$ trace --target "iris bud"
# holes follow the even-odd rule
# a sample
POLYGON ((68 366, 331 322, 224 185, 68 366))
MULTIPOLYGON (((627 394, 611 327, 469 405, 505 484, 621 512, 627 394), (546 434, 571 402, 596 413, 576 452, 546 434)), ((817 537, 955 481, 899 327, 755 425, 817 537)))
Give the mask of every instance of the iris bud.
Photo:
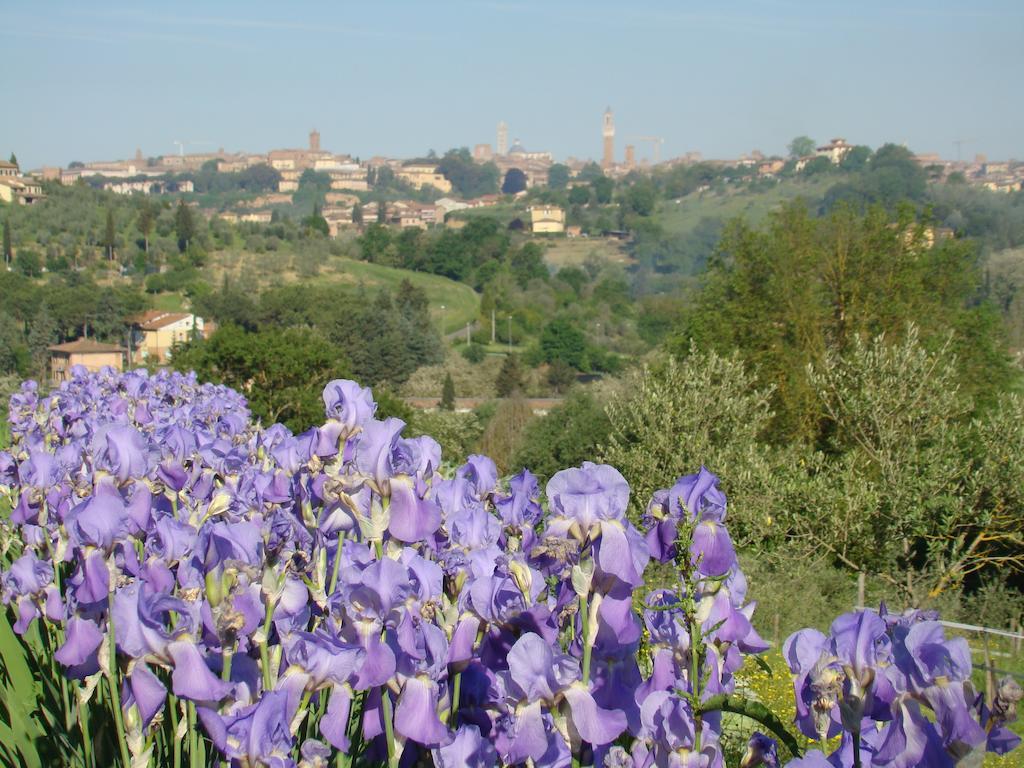
POLYGON ((215 608, 219 605, 223 598, 223 588, 221 576, 215 569, 205 574, 204 580, 206 592, 206 598, 211 607, 215 608))

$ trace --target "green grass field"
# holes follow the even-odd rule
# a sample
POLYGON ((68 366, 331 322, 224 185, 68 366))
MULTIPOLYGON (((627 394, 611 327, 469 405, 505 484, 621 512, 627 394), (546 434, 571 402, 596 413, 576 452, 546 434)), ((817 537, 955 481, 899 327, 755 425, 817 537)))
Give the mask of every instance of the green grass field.
POLYGON ((591 258, 601 263, 630 264, 632 260, 622 247, 619 241, 602 238, 582 238, 563 238, 553 239, 549 241, 543 257, 546 264, 555 270, 570 266, 580 267, 591 258))
POLYGON ((324 272, 323 279, 342 281, 355 285, 361 283, 367 286, 395 288, 405 279, 423 290, 429 300, 431 317, 438 322, 440 328, 442 323, 446 333, 455 331, 476 319, 479 311, 479 297, 470 286, 440 276, 379 265, 343 258, 332 258, 324 272))
POLYGON ((658 219, 668 234, 685 234, 693 230, 702 218, 713 218, 725 221, 742 216, 749 224, 756 224, 770 213, 786 203, 801 197, 811 200, 819 199, 837 181, 834 177, 804 180, 786 180, 767 190, 756 192, 738 190, 719 195, 709 192, 691 194, 677 202, 669 200, 662 203, 658 212, 658 219))

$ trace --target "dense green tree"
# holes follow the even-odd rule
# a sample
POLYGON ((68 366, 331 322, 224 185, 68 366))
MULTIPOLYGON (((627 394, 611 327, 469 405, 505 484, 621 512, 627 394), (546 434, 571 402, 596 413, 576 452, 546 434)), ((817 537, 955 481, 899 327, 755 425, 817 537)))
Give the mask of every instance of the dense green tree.
POLYGON ((808 177, 816 176, 829 173, 833 171, 835 167, 829 158, 820 154, 808 161, 801 171, 802 175, 808 177))
POLYGON ((843 203, 852 204, 862 209, 873 204, 880 204, 893 211, 907 202, 922 202, 925 198, 927 187, 927 174, 916 161, 912 153, 906 147, 890 144, 878 148, 862 172, 851 174, 847 181, 841 182, 827 192, 824 201, 824 208, 829 209, 843 203))
POLYGON ((551 410, 546 416, 533 420, 526 425, 522 441, 514 455, 512 463, 514 470, 523 467, 530 469, 544 481, 562 469, 578 466, 584 461, 594 461, 602 445, 606 444, 611 425, 602 404, 589 392, 579 391, 569 395, 563 404, 551 410))
POLYGON ((649 216, 654 213, 657 203, 657 191, 652 181, 645 178, 638 181, 629 187, 625 196, 625 202, 630 211, 640 216, 649 216))
POLYGON ((813 139, 807 136, 798 136, 789 143, 787 148, 789 153, 789 157, 793 159, 797 159, 811 155, 815 152, 816 143, 813 139))
POLYGON ((495 389, 498 396, 504 398, 510 397, 521 389, 522 385, 522 371, 520 365, 519 359, 517 355, 509 354, 505 358, 497 376, 495 380, 495 389))
POLYGON ((589 203, 591 195, 591 189, 589 186, 579 185, 575 185, 569 191, 569 200, 570 204, 580 206, 589 203))
POLYGON ((543 249, 537 242, 528 242, 518 249, 512 252, 509 262, 513 274, 520 287, 525 289, 531 280, 536 279, 545 280, 550 276, 543 260, 543 249))
POLYGON ((566 164, 556 163, 549 168, 548 175, 548 184, 549 188, 559 190, 567 188, 570 177, 570 169, 566 164))
POLYGON ((463 199, 470 199, 497 192, 500 173, 496 165, 492 163, 478 164, 474 162, 468 148, 450 149, 438 162, 438 169, 452 185, 453 191, 463 199))
POLYGON ((567 266, 560 269, 557 274, 557 278, 571 286, 578 297, 582 295, 584 286, 589 282, 588 274, 582 269, 575 266, 567 266))
POLYGON ((548 369, 547 380, 553 391, 560 394, 566 391, 576 381, 576 373, 570 365, 560 359, 556 359, 550 364, 548 369))
POLYGON ((48 306, 44 303, 36 311, 29 324, 26 342, 31 358, 32 375, 41 381, 47 379, 47 369, 49 358, 48 347, 58 342, 57 326, 48 306))
POLYGON ((363 210, 361 204, 357 202, 353 205, 352 212, 352 222, 357 225, 363 225, 363 210))
POLYGON ((293 195, 293 203, 299 210, 311 211, 317 206, 322 206, 331 187, 331 179, 328 173, 307 168, 301 175, 299 179, 299 187, 293 195))
POLYGON ((686 312, 672 349, 682 356, 688 354, 690 342, 725 353, 738 348, 756 371, 761 382, 774 388, 772 434, 776 439, 814 438, 820 430, 821 413, 807 376, 807 365, 821 361, 828 350, 845 351, 855 338, 885 333, 896 340, 904 333, 908 318, 918 321, 925 344, 932 344, 952 333, 965 389, 986 401, 1009 381, 1011 373, 992 324, 993 308, 976 301, 980 282, 972 247, 967 242, 948 240, 929 246, 924 226, 909 215, 895 221, 879 208, 862 217, 844 207, 821 219, 812 218, 804 205, 795 204, 772 216, 760 231, 736 222, 727 229, 700 296, 686 312))
POLYGON ((870 160, 872 153, 869 147, 862 145, 856 145, 845 154, 840 162, 839 166, 841 170, 854 172, 861 171, 865 168, 870 160))
POLYGON ((319 203, 314 203, 313 210, 310 216, 303 220, 303 225, 309 232, 317 232, 326 237, 330 232, 328 223, 322 214, 319 203))
POLYGON ((586 357, 586 341, 582 332, 568 319, 564 317, 557 317, 545 325, 540 337, 540 350, 543 361, 550 363, 560 361, 574 369, 580 370, 584 368, 586 357))
POLYGON ((607 204, 611 203, 614 186, 613 180, 603 175, 590 182, 592 187, 596 201, 600 204, 607 204))
POLYGON ((266 424, 281 422, 297 433, 323 421, 322 390, 329 380, 349 375, 349 369, 342 353, 319 334, 308 329, 268 329, 253 333, 233 326, 222 326, 207 340, 196 340, 176 350, 171 361, 177 370, 195 370, 201 379, 227 384, 244 394, 254 415, 266 424))
POLYGON ((391 264, 392 256, 394 250, 393 237, 390 230, 385 226, 378 223, 368 225, 357 241, 363 259, 373 263, 391 264))
POLYGON ((0 375, 10 374, 20 372, 28 374, 30 371, 19 371, 27 358, 27 349, 22 325, 12 316, 6 312, 0 311, 0 375))
POLYGON ((18 251, 15 266, 20 273, 28 277, 40 277, 42 273, 43 262, 38 251, 30 248, 21 247, 18 251))
POLYGON ((441 400, 440 401, 440 408, 444 410, 451 411, 455 410, 455 399, 456 395, 454 382, 450 372, 446 372, 445 378, 443 383, 441 400))
POLYGON ((600 165, 594 162, 590 162, 581 169, 577 176, 577 179, 582 182, 589 183, 593 183, 595 180, 603 177, 604 173, 600 165))
POLYGON ((527 178, 525 173, 519 168, 510 168, 506 173, 502 185, 501 190, 503 194, 512 195, 526 190, 527 186, 527 178))

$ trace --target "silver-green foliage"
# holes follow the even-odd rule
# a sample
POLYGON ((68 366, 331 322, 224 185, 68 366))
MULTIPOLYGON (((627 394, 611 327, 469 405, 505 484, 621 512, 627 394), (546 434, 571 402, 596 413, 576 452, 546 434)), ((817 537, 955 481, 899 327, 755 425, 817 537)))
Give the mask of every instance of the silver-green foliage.
POLYGON ((692 350, 682 361, 671 357, 656 366, 646 366, 634 374, 607 407, 612 429, 602 458, 619 469, 631 484, 634 515, 639 515, 656 488, 663 487, 666 479, 694 472, 704 465, 719 475, 730 502, 730 530, 740 546, 763 539, 763 526, 770 525, 781 479, 774 470, 784 452, 760 444, 757 438, 772 416, 769 407, 770 390, 756 387, 754 375, 736 355, 725 357, 715 353, 692 350))

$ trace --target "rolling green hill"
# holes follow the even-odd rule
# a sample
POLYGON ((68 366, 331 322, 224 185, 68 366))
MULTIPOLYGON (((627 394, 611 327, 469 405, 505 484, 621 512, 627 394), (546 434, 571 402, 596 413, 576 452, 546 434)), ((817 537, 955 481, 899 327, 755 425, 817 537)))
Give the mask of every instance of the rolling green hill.
MULTIPOLYGON (((337 256, 326 257, 315 276, 302 275, 291 262, 289 253, 275 255, 272 267, 268 263, 267 255, 235 251, 212 253, 210 262, 204 269, 204 274, 210 285, 219 285, 225 275, 236 280, 244 277, 257 282, 261 289, 273 284, 313 281, 342 282, 356 286, 396 288, 403 280, 407 280, 424 291, 429 301, 431 317, 444 327, 445 333, 456 330, 478 317, 479 297, 470 286, 441 276, 380 265, 337 256)), ((161 297, 161 308, 173 309, 172 293, 161 297)))
POLYGON ((692 231, 702 219, 709 218, 727 221, 741 216, 750 224, 757 224, 771 212, 786 203, 800 197, 813 201, 819 200, 836 181, 832 175, 817 178, 784 180, 769 189, 754 191, 746 190, 728 191, 723 194, 708 192, 694 193, 678 201, 669 200, 662 202, 657 212, 658 220, 668 234, 686 234, 692 231))

